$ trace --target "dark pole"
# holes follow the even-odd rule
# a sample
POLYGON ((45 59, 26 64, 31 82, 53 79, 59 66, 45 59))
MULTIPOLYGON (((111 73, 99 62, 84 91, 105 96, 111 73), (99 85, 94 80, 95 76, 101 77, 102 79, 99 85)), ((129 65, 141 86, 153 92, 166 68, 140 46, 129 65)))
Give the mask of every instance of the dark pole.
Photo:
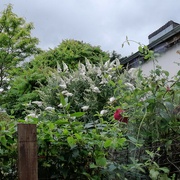
POLYGON ((38 180, 38 168, 37 149, 37 140, 36 125, 34 124, 18 124, 18 179, 21 180, 38 180))

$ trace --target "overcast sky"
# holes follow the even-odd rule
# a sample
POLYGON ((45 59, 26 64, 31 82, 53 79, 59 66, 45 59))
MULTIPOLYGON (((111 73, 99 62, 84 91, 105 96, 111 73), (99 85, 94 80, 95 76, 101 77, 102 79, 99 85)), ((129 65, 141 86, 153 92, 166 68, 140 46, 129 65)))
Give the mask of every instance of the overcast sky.
POLYGON ((122 48, 122 44, 128 35, 128 38, 146 45, 148 44, 148 35, 150 34, 162 26, 170 20, 180 23, 180 0, 0 0, 0 11, 6 8, 6 5, 10 3, 13 5, 13 12, 19 16, 25 18, 27 22, 33 22, 35 28, 32 33, 36 37, 40 40, 40 47, 43 49, 53 48, 60 44, 64 39, 74 39, 89 43, 94 46, 99 45, 102 50, 111 52, 114 50, 123 56, 127 56, 137 51, 138 45, 132 42, 130 46, 126 45, 122 48))

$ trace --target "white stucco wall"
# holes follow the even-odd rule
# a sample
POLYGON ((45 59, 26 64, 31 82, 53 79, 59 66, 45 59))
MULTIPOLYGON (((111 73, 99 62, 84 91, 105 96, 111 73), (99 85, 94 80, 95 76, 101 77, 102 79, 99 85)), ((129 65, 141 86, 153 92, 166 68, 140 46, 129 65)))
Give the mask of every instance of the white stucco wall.
MULTIPOLYGON (((157 58, 158 62, 158 64, 156 61, 156 65, 157 64, 161 66, 163 70, 167 70, 170 74, 170 78, 171 77, 177 74, 177 73, 180 69, 180 65, 179 67, 176 63, 180 63, 180 54, 177 53, 177 51, 180 51, 180 44, 178 44, 174 46, 169 49, 165 52, 163 53, 157 58)), ((152 60, 151 60, 147 62, 143 64, 142 63, 141 69, 142 67, 143 72, 145 75, 149 75, 151 70, 155 69, 154 68, 154 65, 152 60)))

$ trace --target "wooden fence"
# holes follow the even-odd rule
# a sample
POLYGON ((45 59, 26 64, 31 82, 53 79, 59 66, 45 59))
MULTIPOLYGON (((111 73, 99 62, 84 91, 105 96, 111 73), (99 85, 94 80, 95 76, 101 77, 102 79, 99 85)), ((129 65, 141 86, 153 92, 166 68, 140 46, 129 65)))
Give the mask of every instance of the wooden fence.
POLYGON ((38 166, 37 147, 37 140, 36 125, 34 124, 18 124, 18 179, 21 180, 38 180, 38 166))

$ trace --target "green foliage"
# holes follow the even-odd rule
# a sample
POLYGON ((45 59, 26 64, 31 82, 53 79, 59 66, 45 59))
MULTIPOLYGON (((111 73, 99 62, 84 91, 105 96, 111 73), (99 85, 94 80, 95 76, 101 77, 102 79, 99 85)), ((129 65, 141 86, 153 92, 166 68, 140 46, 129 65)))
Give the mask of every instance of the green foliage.
MULTIPOLYGON (((114 153, 121 150, 126 142, 126 138, 124 138, 121 130, 117 124, 110 124, 106 121, 104 121, 100 115, 99 118, 95 123, 87 123, 78 121, 85 113, 81 112, 77 112, 72 114, 58 114, 59 118, 54 121, 48 120, 45 115, 45 120, 40 120, 31 116, 30 115, 26 121, 21 120, 21 123, 33 123, 37 124, 38 153, 39 161, 39 168, 40 176, 45 178, 66 179, 108 179, 115 179, 119 177, 119 171, 124 171, 123 167, 118 167, 117 163, 118 159, 114 160, 114 153)), ((12 121, 8 122, 2 121, 0 123, 1 126, 0 137, 1 152, 5 159, 0 158, 2 178, 11 177, 17 175, 15 163, 17 154, 17 140, 15 135, 16 129, 16 123, 12 121), (14 172, 11 173, 12 167, 14 172)))
POLYGON ((0 112, 0 121, 10 121, 10 118, 6 112, 0 112))
POLYGON ((167 167, 159 167, 159 166, 155 161, 155 157, 160 156, 158 153, 159 149, 160 151, 160 147, 157 151, 157 152, 153 153, 155 152, 151 152, 147 150, 146 149, 146 153, 151 157, 145 162, 145 164, 149 171, 149 175, 152 180, 170 180, 170 178, 168 178, 169 170, 167 167))
POLYGON ((38 52, 38 48, 37 50, 36 45, 38 43, 38 39, 36 38, 31 37, 31 31, 33 27, 32 23, 25 23, 24 19, 19 17, 15 14, 12 11, 12 6, 8 5, 6 9, 2 12, 2 16, 0 18, 0 87, 3 87, 4 82, 5 84, 5 79, 10 70, 15 67, 21 61, 25 60, 25 58, 29 57, 34 54, 38 52))
MULTIPOLYGON (((31 62, 29 66, 25 68, 22 76, 16 77, 9 92, 10 92, 19 99, 25 97, 25 101, 20 99, 17 104, 26 102, 27 113, 30 113, 20 122, 37 124, 38 140, 39 166, 40 176, 45 178, 64 179, 123 179, 173 179, 178 178, 178 174, 172 172, 179 172, 179 160, 180 128, 180 82, 180 72, 174 77, 169 80, 169 73, 158 66, 151 72, 150 76, 144 76, 141 70, 137 69, 131 69, 120 74, 122 69, 118 60, 114 61, 101 62, 96 65, 86 59, 84 64, 79 62, 77 66, 79 70, 69 68, 65 62, 57 63, 57 70, 51 71, 45 68, 47 63, 35 60, 31 62), (113 119, 113 112, 119 108, 123 110, 123 116, 128 118, 128 124, 113 119), (30 99, 24 95, 29 93, 22 93, 27 89, 27 92, 35 92, 40 97, 32 99, 32 94, 29 94, 30 99), (33 86, 29 88, 25 88, 31 84, 30 80, 34 80, 38 91, 31 91, 33 86), (42 76, 47 73, 50 77, 42 76), (40 87, 39 84, 45 84, 40 87), (26 80, 22 81, 25 76, 26 80), (30 104, 27 100, 31 100, 30 104)), ((9 154, 16 152, 16 147, 9 142, 16 142, 11 134, 14 133, 14 126, 15 122, 9 121, 5 123, 8 128, 12 127, 7 137, 2 132, 1 145, 4 153, 10 146, 12 151, 8 151, 9 154)), ((6 169, 10 169, 10 164, 7 163, 6 169)), ((2 165, 9 161, 1 161, 2 165)), ((11 96, 7 96, 10 100, 11 96)))
POLYGON ((54 68, 57 64, 57 61, 61 66, 63 61, 64 62, 72 69, 76 68, 79 62, 84 63, 86 58, 89 59, 90 62, 94 64, 98 64, 101 61, 106 61, 109 59, 109 55, 108 53, 101 50, 99 46, 93 46, 87 43, 81 42, 83 41, 71 40, 64 40, 60 45, 53 49, 51 49, 41 55, 41 57, 36 57, 41 61, 42 61, 48 65, 49 66, 54 68))
MULTIPOLYGON (((144 167, 148 168, 149 176, 153 179, 169 179, 169 171, 166 171, 167 167, 171 172, 174 167, 169 164, 166 168, 162 167, 163 163, 167 165, 170 161, 175 163, 179 155, 173 156, 171 154, 176 154, 179 150, 178 145, 179 147, 180 138, 179 129, 180 131, 179 113, 178 108, 180 104, 180 93, 179 82, 180 78, 179 73, 171 80, 168 79, 169 73, 163 70, 158 66, 156 66, 156 69, 151 72, 150 76, 146 77, 142 75, 142 72, 134 69, 130 69, 129 72, 125 72, 124 75, 125 77, 129 77, 129 83, 125 83, 130 88, 125 91, 122 87, 124 83, 122 79, 118 81, 117 80, 115 94, 116 102, 121 108, 126 110, 126 114, 129 118, 128 128, 127 135, 130 143, 129 148, 135 149, 129 155, 140 163, 142 163, 140 168, 144 167), (153 151, 158 147, 162 148, 161 149, 159 158, 158 156, 152 161, 145 162, 141 159, 147 157, 143 153, 140 158, 139 153, 145 149, 148 149, 153 151)), ((138 165, 134 164, 136 171, 142 172, 138 165)))
POLYGON ((53 122, 49 121, 41 121, 38 123, 39 155, 48 158, 48 161, 44 160, 41 161, 42 166, 44 166, 51 172, 50 176, 60 179, 74 179, 75 177, 81 179, 102 179, 110 175, 114 178, 117 176, 115 172, 108 172, 107 168, 111 165, 115 164, 112 158, 112 152, 116 150, 121 150, 125 142, 125 138, 123 138, 121 130, 117 127, 112 124, 103 121, 98 121, 92 124, 87 124, 83 122, 74 121, 66 115, 63 119, 60 119, 53 122))
POLYGON ((145 61, 146 59, 146 61, 150 59, 152 59, 150 60, 154 59, 154 52, 151 50, 149 50, 148 46, 144 46, 146 45, 142 46, 138 46, 140 47, 138 49, 140 53, 143 57, 145 61))
POLYGON ((41 65, 41 66, 34 63, 30 63, 19 69, 14 69, 14 74, 19 74, 15 76, 14 76, 13 80, 9 81, 9 90, 1 93, 0 99, 2 104, 0 105, 5 109, 6 109, 7 113, 12 115, 16 117, 17 118, 24 118, 26 115, 25 111, 28 104, 32 101, 39 100, 40 98, 38 93, 36 90, 43 84, 45 85, 47 82, 47 78, 52 70, 51 68, 41 65))
MULTIPOLYGON (((72 120, 72 122, 85 123, 84 127, 90 128, 94 127, 99 118, 98 117, 103 117, 104 121, 110 125, 111 125, 113 112, 117 107, 125 110, 124 115, 129 118, 128 126, 123 127, 120 122, 120 128, 129 141, 128 150, 129 148, 129 159, 134 158, 134 163, 132 164, 125 163, 124 159, 118 158, 114 165, 121 173, 121 177, 143 177, 143 173, 147 172, 143 169, 148 169, 148 173, 150 174, 158 171, 158 177, 164 177, 170 175, 166 172, 163 173, 161 169, 163 167, 157 163, 155 158, 152 164, 156 163, 158 166, 150 165, 144 160, 146 156, 145 154, 142 155, 144 159, 143 160, 138 158, 139 151, 145 148, 153 150, 154 147, 161 146, 166 143, 166 149, 162 148, 162 152, 160 152, 161 158, 159 158, 159 163, 161 164, 162 160, 168 158, 163 153, 165 150, 167 154, 172 147, 178 150, 178 145, 180 140, 179 129, 178 113, 175 113, 179 106, 180 101, 179 96, 179 74, 173 78, 174 80, 169 81, 169 73, 163 70, 159 67, 152 71, 150 76, 146 77, 142 75, 142 72, 137 69, 132 69, 119 75, 119 68, 121 68, 116 61, 110 62, 96 66, 90 63, 87 59, 85 65, 79 62, 78 69, 80 70, 69 71, 68 67, 64 62, 62 70, 58 64, 57 69, 57 73, 53 73, 48 82, 47 86, 43 87, 40 92, 42 103, 41 107, 36 107, 35 115, 42 121, 50 120, 56 122, 57 118, 62 118, 66 113, 72 120), (83 116, 78 118, 72 117, 72 113, 81 112, 86 112, 83 116), (124 164, 127 169, 126 171, 116 164, 124 164), (107 112, 105 114, 101 112, 107 112), (96 114, 99 116, 94 116, 96 114)), ((71 136, 66 140, 70 147, 74 148, 76 145, 76 141, 71 136)), ((97 164, 102 164, 106 162, 104 156, 94 162, 97 163, 90 166, 95 168, 97 164)), ((112 147, 111 140, 107 140, 104 147, 112 147)), ((169 160, 174 161, 178 158, 174 156, 169 160)), ((172 168, 170 165, 166 168, 172 168)))
POLYGON ((16 127, 16 123, 12 120, 5 118, 5 120, 1 119, 0 122, 0 179, 15 179, 17 176, 17 138, 16 133, 17 135, 16 127))

